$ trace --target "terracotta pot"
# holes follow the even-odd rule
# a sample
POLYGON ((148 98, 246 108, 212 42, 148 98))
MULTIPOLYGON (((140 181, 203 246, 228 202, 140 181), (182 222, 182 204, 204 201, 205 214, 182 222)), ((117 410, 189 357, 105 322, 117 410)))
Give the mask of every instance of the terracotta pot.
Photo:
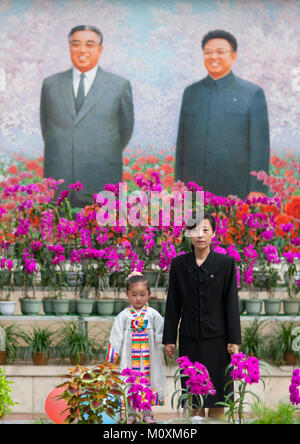
POLYGON ((36 353, 32 353, 32 358, 34 365, 47 365, 49 358, 49 353, 35 352, 36 353))
POLYGON ((79 353, 79 357, 76 355, 71 356, 70 359, 72 365, 84 365, 86 363, 86 359, 84 354, 83 353, 79 353))
POLYGON ((287 366, 288 365, 295 366, 297 363, 298 359, 296 355, 292 352, 285 352, 284 356, 284 360, 287 366))
POLYGON ((4 365, 6 364, 7 352, 5 351, 0 351, 0 365, 4 365))

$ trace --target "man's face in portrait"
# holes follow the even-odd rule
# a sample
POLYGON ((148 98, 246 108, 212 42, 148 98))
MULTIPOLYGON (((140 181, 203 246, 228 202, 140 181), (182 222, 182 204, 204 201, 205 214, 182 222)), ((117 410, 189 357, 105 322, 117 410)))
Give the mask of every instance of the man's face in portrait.
POLYGON ((232 65, 235 61, 237 56, 237 52, 234 52, 230 44, 227 40, 223 39, 216 38, 208 41, 205 45, 203 49, 204 59, 204 64, 210 76, 215 79, 218 79, 225 76, 230 73, 232 65))
POLYGON ((99 45, 99 36, 93 31, 83 30, 85 31, 78 31, 73 34, 71 38, 70 45, 70 54, 73 64, 76 68, 82 72, 86 72, 94 68, 98 63, 99 58, 103 48, 102 45, 99 45))

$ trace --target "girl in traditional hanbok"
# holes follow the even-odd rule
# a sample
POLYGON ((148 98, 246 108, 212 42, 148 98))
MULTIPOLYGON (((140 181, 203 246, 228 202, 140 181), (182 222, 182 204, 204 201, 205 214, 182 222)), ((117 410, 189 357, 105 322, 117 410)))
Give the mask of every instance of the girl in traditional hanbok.
MULTIPOLYGON (((147 302, 151 293, 149 282, 146 277, 139 272, 134 272, 129 275, 126 285, 126 292, 131 305, 116 316, 112 328, 106 353, 106 361, 119 363, 122 371, 126 367, 145 373, 151 384, 151 388, 155 395, 155 400, 152 405, 164 405, 164 362, 162 342, 163 326, 164 322, 162 316, 154 309, 148 306, 147 302)), ((147 423, 151 423, 155 422, 153 415, 152 410, 143 410, 143 421, 147 423)), ((136 418, 135 411, 131 408, 129 414, 129 422, 132 423, 136 422, 136 418)))

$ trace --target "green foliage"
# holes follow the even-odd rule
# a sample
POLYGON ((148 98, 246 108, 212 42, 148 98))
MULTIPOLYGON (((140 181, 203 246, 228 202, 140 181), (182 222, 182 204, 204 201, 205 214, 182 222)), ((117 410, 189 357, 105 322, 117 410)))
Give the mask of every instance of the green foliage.
POLYGON ((5 325, 4 327, 6 335, 6 348, 8 363, 12 363, 15 361, 17 354, 17 350, 21 340, 25 339, 25 335, 21 328, 15 324, 11 324, 9 325, 5 325))
POLYGON ((104 413, 112 417, 114 417, 118 408, 119 400, 118 398, 122 393, 124 383, 120 378, 120 373, 114 364, 107 362, 101 365, 98 365, 94 368, 89 370, 84 367, 78 366, 70 370, 69 373, 62 376, 68 380, 57 387, 66 387, 60 398, 67 402, 70 413, 66 420, 67 423, 77 422, 79 424, 102 424, 101 414, 104 413))
POLYGON ((285 402, 281 401, 278 406, 272 408, 267 406, 261 402, 257 402, 252 405, 251 419, 249 422, 252 424, 300 424, 300 416, 299 411, 297 412, 296 408, 290 403, 285 402))
POLYGON ((5 414, 9 414, 11 413, 11 409, 10 407, 15 405, 18 403, 13 402, 12 395, 11 397, 12 391, 12 390, 10 386, 12 383, 11 381, 8 381, 4 372, 0 367, 0 420, 5 414))
POLYGON ((54 332, 52 332, 47 328, 34 327, 32 333, 30 334, 25 334, 25 340, 29 346, 31 352, 34 353, 39 353, 48 354, 51 348, 53 342, 53 338, 54 332))
POLYGON ((282 363, 284 357, 284 353, 291 352, 296 353, 300 358, 300 353, 294 352, 292 348, 292 344, 295 337, 293 331, 295 328, 295 323, 291 322, 292 323, 286 323, 282 322, 276 327, 275 334, 271 339, 270 344, 270 354, 272 359, 276 365, 282 363))
POLYGON ((257 318, 247 326, 243 328, 242 333, 242 343, 240 347, 240 351, 249 356, 256 356, 259 360, 267 358, 269 354, 268 347, 270 336, 266 335, 262 333, 262 327, 266 325, 266 320, 259 321, 257 318))
POLYGON ((79 363, 80 359, 80 355, 83 354, 86 359, 91 359, 93 354, 93 349, 97 349, 97 342, 93 339, 89 339, 86 333, 74 322, 70 322, 62 327, 58 333, 59 341, 57 346, 60 351, 60 353, 63 358, 75 356, 79 363))

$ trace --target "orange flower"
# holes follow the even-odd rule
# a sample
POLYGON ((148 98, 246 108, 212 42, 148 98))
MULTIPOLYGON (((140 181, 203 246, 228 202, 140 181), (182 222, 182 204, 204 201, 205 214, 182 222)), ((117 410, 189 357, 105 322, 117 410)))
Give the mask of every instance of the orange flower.
POLYGON ((142 156, 137 160, 142 164, 140 165, 145 165, 147 162, 147 158, 143 156, 142 156))
POLYGON ((36 168, 35 172, 37 176, 42 178, 43 176, 43 167, 39 167, 37 168, 36 168))
POLYGON ((161 169, 166 173, 164 174, 169 174, 173 173, 174 169, 174 167, 170 164, 165 163, 161 165, 160 169, 161 169))
POLYGON ((175 157, 172 155, 166 155, 164 159, 165 162, 173 162, 175 161, 175 157))
POLYGON ((40 168, 40 165, 34 160, 28 160, 30 161, 26 162, 26 168, 29 170, 35 171, 38 168, 40 168))
POLYGON ((123 179, 124 181, 128 181, 133 180, 133 177, 131 173, 127 171, 123 171, 123 179))
POLYGON ((163 187, 168 188, 172 187, 174 184, 174 176, 172 176, 168 174, 169 175, 167 175, 162 179, 162 183, 163 187))
POLYGON ((148 158, 148 162, 152 164, 153 165, 159 162, 159 158, 155 155, 149 155, 148 158))
POLYGON ((41 163, 45 162, 44 161, 44 157, 43 156, 39 156, 41 157, 37 158, 37 161, 41 163))
POLYGON ((142 170, 141 166, 136 162, 131 166, 132 171, 133 170, 138 171, 142 170))
POLYGON ((152 167, 150 167, 146 169, 145 172, 147 176, 151 176, 152 173, 156 171, 156 169, 152 167))
POLYGON ((276 236, 286 237, 286 233, 279 227, 284 224, 293 223, 295 227, 296 228, 291 231, 292 237, 297 237, 299 228, 299 226, 294 217, 289 215, 285 213, 281 213, 275 218, 276 226, 276 230, 275 232, 276 236))
POLYGON ((126 166, 130 163, 130 159, 127 157, 123 157, 123 162, 125 166, 126 164, 126 166))
POLYGON ((300 220, 300 196, 293 196, 293 198, 288 202, 286 204, 284 209, 286 214, 287 214, 290 216, 292 216, 297 219, 300 220))
POLYGON ((7 170, 10 174, 17 175, 19 173, 18 168, 16 165, 11 165, 7 170))

